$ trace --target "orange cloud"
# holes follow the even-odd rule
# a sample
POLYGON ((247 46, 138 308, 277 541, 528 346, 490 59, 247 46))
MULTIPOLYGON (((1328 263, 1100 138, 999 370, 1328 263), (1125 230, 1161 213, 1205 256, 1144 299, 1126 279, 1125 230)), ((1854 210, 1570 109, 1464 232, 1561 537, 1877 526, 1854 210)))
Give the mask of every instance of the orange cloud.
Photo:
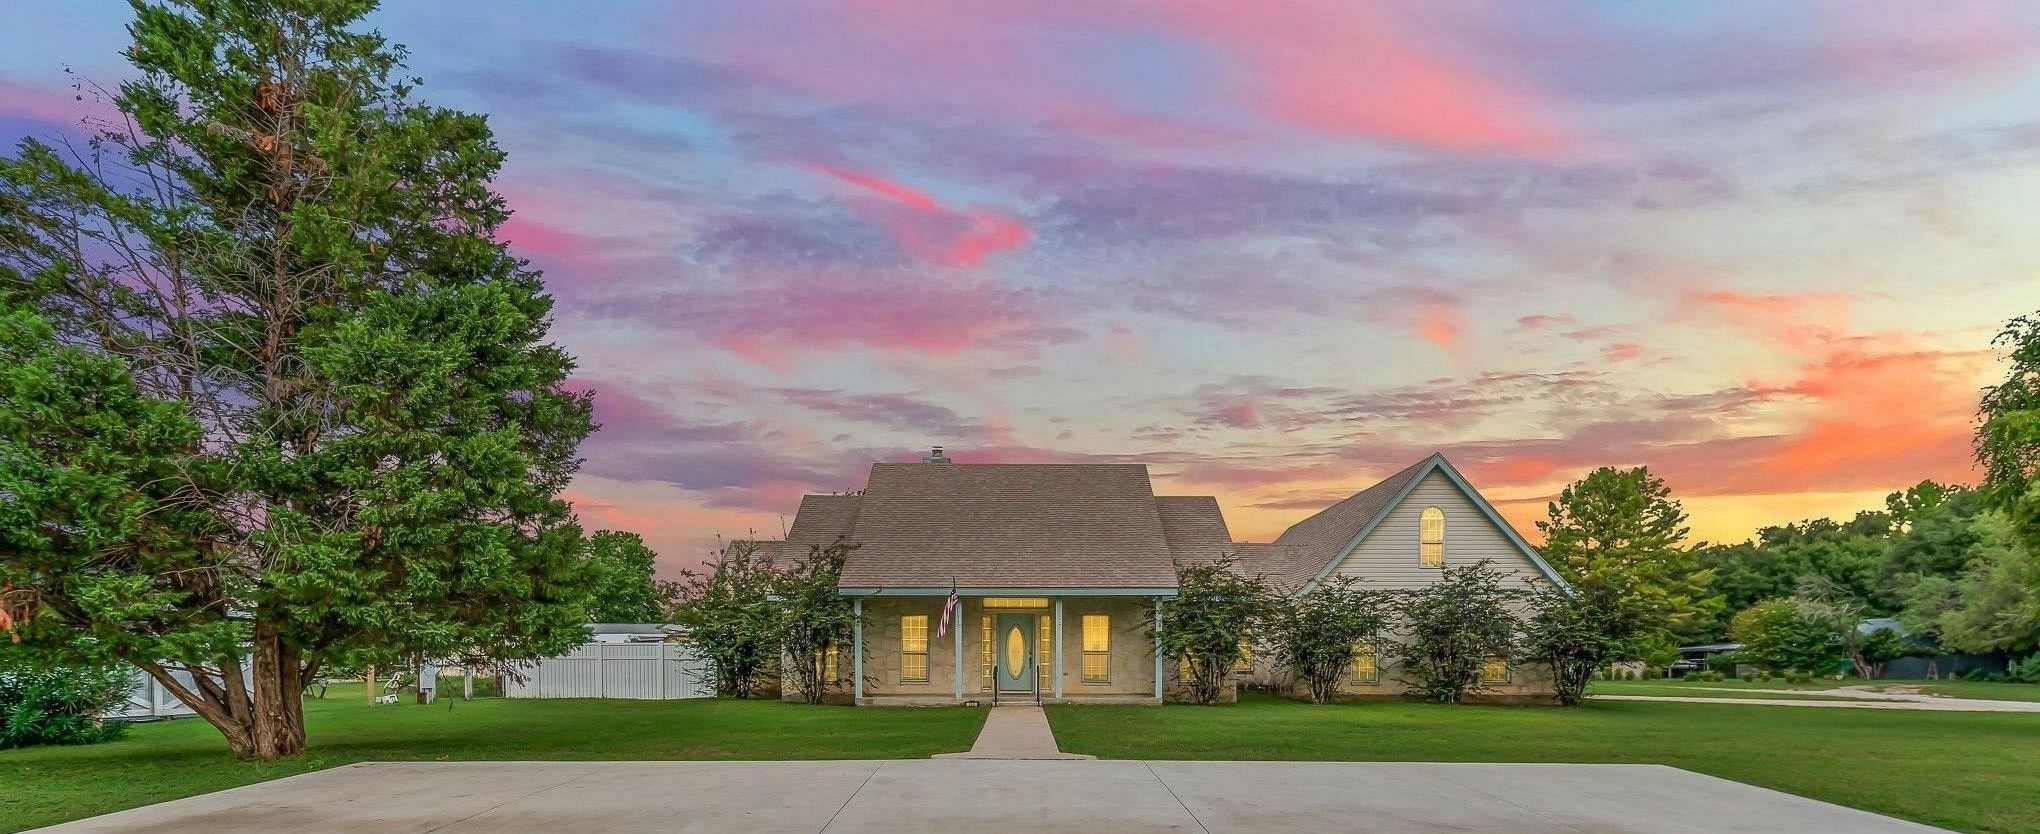
POLYGON ((1425 339, 1448 351, 1456 351, 1464 328, 1464 311, 1458 304, 1446 302, 1428 302, 1417 308, 1416 332, 1425 339))

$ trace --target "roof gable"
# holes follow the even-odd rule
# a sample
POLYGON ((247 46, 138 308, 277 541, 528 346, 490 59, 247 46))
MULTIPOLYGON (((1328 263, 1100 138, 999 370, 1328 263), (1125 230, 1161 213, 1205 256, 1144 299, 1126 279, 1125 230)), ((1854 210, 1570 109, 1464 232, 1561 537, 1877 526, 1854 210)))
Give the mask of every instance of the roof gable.
POLYGON ((1292 541, 1285 541, 1298 527, 1289 528, 1277 542, 1302 548, 1302 557, 1292 564, 1288 576, 1301 592, 1308 591, 1333 571, 1430 473, 1440 473, 1547 579, 1563 589, 1569 585, 1441 454, 1435 454, 1304 522, 1317 522, 1292 541), (1350 534, 1340 543, 1338 535, 1350 530, 1350 534))

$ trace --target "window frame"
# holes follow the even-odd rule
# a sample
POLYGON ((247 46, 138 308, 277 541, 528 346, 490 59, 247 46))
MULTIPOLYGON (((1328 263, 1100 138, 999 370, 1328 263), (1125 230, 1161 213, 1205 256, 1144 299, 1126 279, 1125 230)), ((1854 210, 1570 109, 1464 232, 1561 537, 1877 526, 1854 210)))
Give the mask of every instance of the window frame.
POLYGON ((1446 516, 1441 506, 1426 506, 1420 513, 1419 566, 1440 568, 1444 567, 1445 555, 1446 516), (1435 537, 1434 532, 1433 519, 1435 519, 1435 537))
POLYGON ((1506 685, 1512 683, 1514 666, 1509 657, 1502 655, 1486 655, 1483 659, 1483 668, 1481 678, 1481 685, 1500 684, 1506 685), (1499 677, 1490 677, 1489 672, 1498 660, 1503 674, 1499 677))
POLYGON ((1080 682, 1087 684, 1109 684, 1111 680, 1111 616, 1109 612, 1084 612, 1079 616, 1080 632, 1080 682), (1093 618, 1102 619, 1102 649, 1093 649, 1090 626, 1093 618), (1100 664, 1100 674, 1092 675, 1092 663, 1095 658, 1100 664))
POLYGON ((899 616, 901 662, 899 672, 901 683, 930 683, 930 650, 931 641, 929 630, 929 615, 923 614, 903 614, 899 616), (920 649, 916 652, 910 648, 908 632, 908 623, 912 620, 918 620, 920 649), (920 676, 916 677, 909 673, 910 659, 919 657, 920 676))

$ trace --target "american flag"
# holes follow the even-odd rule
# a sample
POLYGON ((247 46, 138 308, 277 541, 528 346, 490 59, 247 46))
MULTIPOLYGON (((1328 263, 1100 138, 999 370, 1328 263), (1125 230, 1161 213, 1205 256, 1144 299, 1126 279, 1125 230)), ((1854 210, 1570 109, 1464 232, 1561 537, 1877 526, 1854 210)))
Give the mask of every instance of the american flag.
POLYGON ((945 636, 947 627, 950 622, 953 613, 959 603, 959 597, 954 585, 951 592, 945 601, 937 632, 937 637, 945 636))

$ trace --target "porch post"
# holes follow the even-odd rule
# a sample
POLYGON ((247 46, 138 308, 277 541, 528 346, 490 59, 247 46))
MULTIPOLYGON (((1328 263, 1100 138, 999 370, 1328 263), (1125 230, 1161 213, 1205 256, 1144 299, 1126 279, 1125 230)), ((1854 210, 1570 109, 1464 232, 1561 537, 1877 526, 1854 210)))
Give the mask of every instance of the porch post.
POLYGON ((1158 702, 1163 699, 1163 670, 1164 666, 1161 641, 1162 627, 1162 597, 1156 596, 1154 603, 1153 618, 1154 652, 1154 670, 1153 693, 1158 702))
POLYGON ((854 703, 861 704, 864 697, 864 680, 863 671, 864 645, 862 596, 855 596, 853 600, 853 695, 854 703))
POLYGON ((1052 659, 1053 665, 1052 677, 1054 698, 1060 700, 1064 695, 1064 659, 1063 597, 1056 597, 1053 601, 1052 627, 1053 637, 1052 659))
POLYGON ((964 656, 963 623, 967 607, 960 598, 950 622, 953 638, 953 681, 954 697, 960 702, 963 698, 964 674, 963 670, 964 656))

